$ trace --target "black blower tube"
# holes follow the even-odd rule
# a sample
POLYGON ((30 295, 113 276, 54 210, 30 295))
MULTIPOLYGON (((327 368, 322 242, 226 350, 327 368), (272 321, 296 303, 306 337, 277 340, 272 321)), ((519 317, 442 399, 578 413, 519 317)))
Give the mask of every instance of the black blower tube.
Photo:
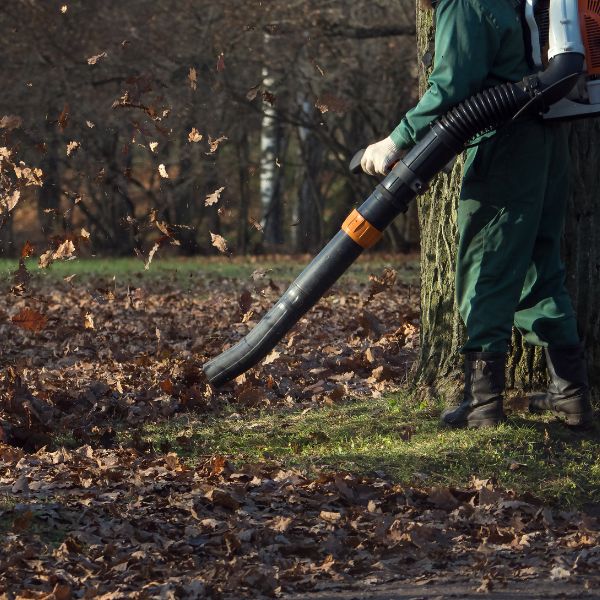
POLYGON ((521 83, 507 83, 485 90, 464 101, 434 123, 429 132, 402 160, 398 162, 361 206, 348 217, 341 229, 302 272, 277 302, 251 331, 236 344, 205 364, 203 369, 210 383, 218 387, 240 375, 263 359, 293 326, 323 295, 351 265, 364 250, 376 242, 385 228, 400 214, 407 210, 409 202, 426 190, 429 183, 464 147, 476 135, 504 124, 526 109, 540 112, 563 97, 570 91, 583 68, 584 56, 577 53, 565 53, 554 56, 545 72, 525 78, 521 83))

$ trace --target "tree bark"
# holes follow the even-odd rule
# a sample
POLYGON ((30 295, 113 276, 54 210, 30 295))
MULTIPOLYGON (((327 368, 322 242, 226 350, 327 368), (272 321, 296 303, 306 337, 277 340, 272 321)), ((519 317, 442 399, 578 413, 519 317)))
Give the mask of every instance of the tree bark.
POLYGON ((600 295, 600 208, 598 201, 600 190, 600 171, 597 166, 600 162, 600 119, 573 122, 570 126, 570 138, 572 181, 563 247, 567 273, 567 286, 571 295, 578 318, 579 333, 585 343, 593 397, 597 400, 600 390, 600 314, 598 310, 598 299, 600 295))
MULTIPOLYGON (((303 167, 301 173, 301 183, 299 187, 296 210, 295 247, 296 252, 316 252, 323 243, 323 199, 320 194, 317 179, 323 157, 323 148, 313 131, 307 128, 299 127, 298 131, 299 137, 299 153, 303 167)), ((315 106, 306 98, 298 98, 304 119, 309 122, 314 120, 315 106)))
MULTIPOLYGON (((459 350, 464 338, 464 329, 455 303, 454 283, 457 237, 457 206, 462 174, 462 157, 459 158, 451 175, 441 174, 433 181, 429 191, 418 200, 419 221, 421 232, 421 353, 416 376, 419 383, 432 387, 432 393, 452 397, 456 388, 455 380, 460 374, 459 350)), ((424 93, 433 57, 434 39, 433 12, 417 8, 417 48, 419 64, 419 86, 420 96, 424 93)))
MULTIPOLYGON (((454 282, 457 241, 457 208, 463 163, 460 156, 451 175, 440 174, 434 181, 428 193, 419 198, 419 219, 421 231, 421 351, 416 373, 416 383, 431 387, 434 393, 454 401, 462 390, 456 384, 461 372, 460 348, 464 340, 464 327, 459 316, 455 300, 454 282)), ((600 211, 597 200, 600 189, 600 172, 597 167, 600 161, 600 121, 593 120, 573 123, 570 127, 572 166, 572 191, 565 229, 564 254, 567 270, 567 282, 578 316, 580 332, 586 344, 593 394, 597 395, 600 382, 600 318, 597 308, 597 299, 600 295, 600 211)), ((547 378, 542 351, 523 344, 521 337, 516 330, 513 335, 512 350, 508 363, 507 387, 528 391, 543 386, 547 378)), ((426 78, 433 61, 433 39, 434 33, 433 12, 417 9, 417 47, 420 59, 420 94, 426 89, 426 78)))

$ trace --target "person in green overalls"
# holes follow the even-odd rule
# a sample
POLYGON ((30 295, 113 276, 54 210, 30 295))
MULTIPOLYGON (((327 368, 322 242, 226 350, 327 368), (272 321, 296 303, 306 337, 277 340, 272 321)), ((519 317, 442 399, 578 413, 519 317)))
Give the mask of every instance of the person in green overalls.
MULTIPOLYGON (((465 361, 465 389, 462 404, 444 411, 441 418, 444 425, 478 427, 496 425, 504 419, 503 398, 506 359, 514 323, 528 343, 544 347, 550 378, 548 393, 531 401, 531 410, 551 410, 572 426, 588 425, 592 418, 585 361, 573 307, 564 284, 564 269, 559 252, 568 191, 569 156, 565 129, 561 124, 545 122, 532 116, 480 137, 467 152, 458 212, 459 240, 456 275, 457 304, 468 334, 463 350, 465 361)), ((389 137, 368 147, 361 162, 364 172, 385 175, 402 154, 422 138, 434 120, 465 99, 484 89, 509 81, 517 82, 534 71, 528 62, 522 23, 522 0, 441 0, 427 3, 435 10, 436 25, 434 67, 429 79, 429 87, 416 107, 410 110, 389 137)))

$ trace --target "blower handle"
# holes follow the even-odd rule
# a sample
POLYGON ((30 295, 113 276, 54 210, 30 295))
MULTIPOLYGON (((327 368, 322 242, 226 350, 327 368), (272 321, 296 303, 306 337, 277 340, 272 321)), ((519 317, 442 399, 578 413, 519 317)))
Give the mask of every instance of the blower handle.
POLYGON ((356 152, 349 164, 349 169, 352 174, 357 174, 362 173, 361 162, 363 156, 367 148, 363 148, 356 152))

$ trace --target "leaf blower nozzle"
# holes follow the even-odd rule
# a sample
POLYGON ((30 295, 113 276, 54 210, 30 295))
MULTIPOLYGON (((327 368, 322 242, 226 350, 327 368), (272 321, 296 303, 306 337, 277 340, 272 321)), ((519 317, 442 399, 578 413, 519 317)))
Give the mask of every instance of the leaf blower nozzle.
MULTIPOLYGON (((236 344, 205 364, 203 369, 210 383, 218 387, 240 375, 263 359, 286 334, 356 260, 364 250, 374 245, 382 236, 384 230, 399 214, 406 211, 410 202, 417 196, 425 192, 430 182, 464 147, 472 138, 485 131, 491 130, 511 120, 524 110, 541 112, 569 92, 583 68, 584 56, 578 52, 555 53, 544 73, 528 77, 519 83, 507 83, 485 90, 462 102, 433 124, 430 130, 375 188, 371 194, 358 209, 353 210, 343 223, 341 229, 302 272, 256 326, 236 344)), ((561 13, 565 0, 551 0, 550 15, 561 13)), ((354 172, 360 168, 360 152, 351 161, 350 167, 354 172)), ((577 0, 566 0, 570 10, 577 10, 577 0)), ((561 21, 557 18, 553 21, 559 25, 561 21)))

